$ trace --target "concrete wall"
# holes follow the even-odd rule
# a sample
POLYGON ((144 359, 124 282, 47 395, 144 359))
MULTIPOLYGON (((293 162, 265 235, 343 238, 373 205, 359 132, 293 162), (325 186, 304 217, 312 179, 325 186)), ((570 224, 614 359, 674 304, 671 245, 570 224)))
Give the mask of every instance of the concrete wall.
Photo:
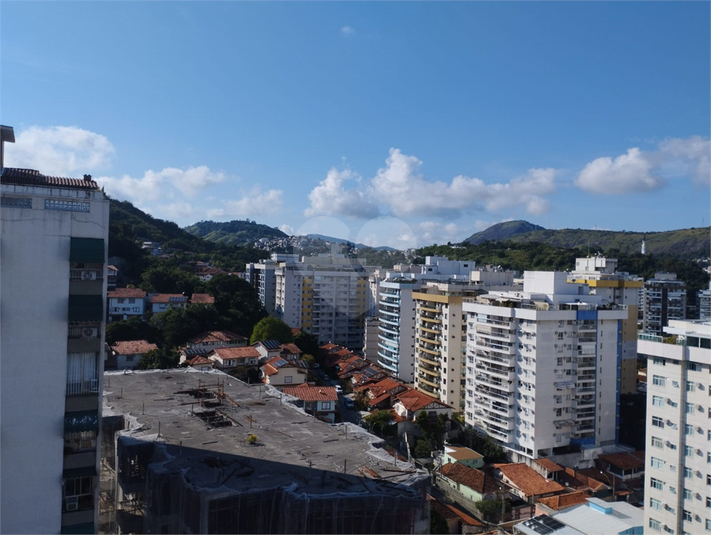
MULTIPOLYGON (((2 185, 2 192, 33 198, 33 209, 3 207, 0 213, 2 222, 0 246, 0 359, 1 364, 0 385, 0 472, 0 530, 4 533, 59 533, 61 526, 65 398, 66 394, 70 236, 107 239, 109 201, 86 198, 87 192, 81 191, 2 185), (90 201, 90 213, 44 210, 44 198, 90 201)), ((105 296, 106 283, 104 279, 103 290, 105 296)), ((90 198, 98 194, 89 192, 90 198)))

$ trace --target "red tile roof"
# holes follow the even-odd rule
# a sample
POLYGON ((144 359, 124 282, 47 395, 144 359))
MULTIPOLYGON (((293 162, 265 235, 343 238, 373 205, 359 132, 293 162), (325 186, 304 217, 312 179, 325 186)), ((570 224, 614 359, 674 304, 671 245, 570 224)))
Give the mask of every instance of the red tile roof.
POLYGON ((186 361, 191 366, 204 365, 208 364, 211 365, 215 364, 210 360, 204 357, 199 355, 190 360, 186 361))
POLYGON ((222 342, 245 341, 248 339, 245 337, 230 331, 212 331, 208 332, 204 332, 188 341, 195 344, 205 342, 222 342))
POLYGON ((150 343, 145 340, 137 340, 133 341, 119 341, 110 346, 115 353, 119 355, 140 354, 144 354, 152 350, 158 349, 157 344, 150 343))
POLYGON ((437 404, 442 408, 451 408, 451 407, 433 397, 413 389, 409 388, 405 391, 396 395, 397 400, 402 403, 406 410, 412 412, 416 412, 433 403, 437 404))
POLYGON ((260 356, 259 352, 253 346, 248 346, 246 347, 220 348, 212 350, 211 355, 215 355, 224 360, 237 359, 259 358, 260 356))
POLYGON ((572 468, 567 467, 557 475, 560 482, 566 484, 570 487, 577 489, 588 488, 592 489, 594 492, 608 487, 606 484, 598 480, 588 476, 572 468))
POLYGON ((3 184, 11 184, 37 186, 45 186, 76 189, 93 190, 98 190, 98 184, 92 179, 90 175, 84 175, 89 179, 67 178, 43 175, 39 171, 30 169, 10 168, 3 168, 0 180, 3 184))
POLYGON ((194 304, 214 304, 215 298, 209 294, 205 294, 193 293, 190 302, 194 304))
POLYGON ((296 397, 304 401, 338 401, 338 396, 335 387, 300 385, 301 386, 287 387, 283 387, 283 392, 296 397))
POLYGON ((278 371, 275 367, 270 364, 266 364, 262 366, 263 373, 264 371, 265 376, 270 376, 274 375, 278 373, 278 371))
POLYGON ((562 471, 564 467, 562 467, 551 460, 547 458, 540 458, 533 461, 538 464, 550 472, 555 472, 562 471))
POLYGON ((109 298, 145 298, 146 292, 138 288, 120 288, 106 292, 109 298))
POLYGON ((590 495, 587 491, 576 491, 576 492, 560 494, 553 496, 537 499, 538 502, 554 510, 561 510, 577 505, 585 503, 590 495))
POLYGON ((446 463, 441 468, 441 474, 451 480, 466 486, 474 490, 480 494, 486 494, 491 492, 495 492, 499 490, 499 485, 491 478, 487 478, 484 472, 473 468, 470 468, 460 463, 446 463))
POLYGON ((498 465, 498 468, 501 472, 511 483, 511 484, 519 489, 528 497, 563 491, 564 487, 554 481, 545 479, 537 472, 528 466, 522 463, 508 464, 498 465))
POLYGON ((303 352, 293 343, 288 343, 286 344, 281 344, 280 346, 282 350, 282 353, 297 355, 301 354, 303 352))

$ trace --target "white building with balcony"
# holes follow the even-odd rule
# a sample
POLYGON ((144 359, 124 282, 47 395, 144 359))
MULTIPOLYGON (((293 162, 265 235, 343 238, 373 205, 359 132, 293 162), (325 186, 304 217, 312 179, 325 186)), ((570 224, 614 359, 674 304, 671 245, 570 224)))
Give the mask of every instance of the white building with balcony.
POLYGON ((645 533, 666 533, 673 534, 711 532, 711 452, 708 445, 711 437, 711 322, 672 320, 664 330, 665 337, 641 334, 638 343, 638 352, 648 356, 647 363, 648 382, 647 391, 646 450, 645 471, 645 533))
POLYGON ((79 179, 46 176, 34 170, 3 168, 0 180, 1 234, 0 274, 2 321, 0 325, 0 434, 2 438, 2 454, 0 458, 0 533, 24 533, 97 532, 100 403, 105 327, 106 273, 109 217, 109 201, 89 175, 79 179))
POLYGON ((141 318, 145 315, 146 292, 137 288, 120 288, 108 292, 108 322, 126 320, 135 317, 141 318))
POLYGON ((490 292, 464 303, 463 310, 467 318, 465 417, 467 423, 485 431, 510 452, 516 461, 529 463, 533 459, 566 452, 568 446, 592 448, 615 444, 617 432, 617 388, 620 359, 620 332, 622 320, 628 318, 625 307, 606 304, 601 297, 589 294, 588 285, 567 283, 567 273, 545 272, 525 272, 523 291, 490 292))

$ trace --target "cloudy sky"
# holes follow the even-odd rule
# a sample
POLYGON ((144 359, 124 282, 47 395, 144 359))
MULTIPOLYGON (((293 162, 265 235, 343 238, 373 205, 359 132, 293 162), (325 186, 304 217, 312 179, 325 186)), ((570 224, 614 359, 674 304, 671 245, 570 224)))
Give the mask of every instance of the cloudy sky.
POLYGON ((186 225, 202 220, 252 219, 294 233, 321 233, 376 245, 403 247, 458 241, 501 220, 524 219, 545 227, 653 231, 710 225, 710 11, 708 2, 376 3, 4 2, 0 8, 0 121, 15 128, 17 143, 6 147, 6 166, 37 168, 45 174, 68 176, 94 175, 114 198, 130 201, 155 216, 186 225))

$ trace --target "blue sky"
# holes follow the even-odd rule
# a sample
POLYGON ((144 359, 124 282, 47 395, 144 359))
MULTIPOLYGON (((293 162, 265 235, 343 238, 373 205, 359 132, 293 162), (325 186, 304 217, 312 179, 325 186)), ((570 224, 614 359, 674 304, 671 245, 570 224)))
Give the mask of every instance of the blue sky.
POLYGON ((17 143, 6 147, 6 165, 36 168, 47 174, 78 176, 91 172, 115 198, 126 199, 154 215, 185 225, 204 219, 225 220, 248 218, 296 233, 318 232, 372 244, 405 247, 460 240, 496 222, 522 218, 545 227, 653 231, 710 225, 710 11, 708 2, 456 2, 452 3, 100 2, 3 2, 0 8, 0 121, 15 128, 17 143))

